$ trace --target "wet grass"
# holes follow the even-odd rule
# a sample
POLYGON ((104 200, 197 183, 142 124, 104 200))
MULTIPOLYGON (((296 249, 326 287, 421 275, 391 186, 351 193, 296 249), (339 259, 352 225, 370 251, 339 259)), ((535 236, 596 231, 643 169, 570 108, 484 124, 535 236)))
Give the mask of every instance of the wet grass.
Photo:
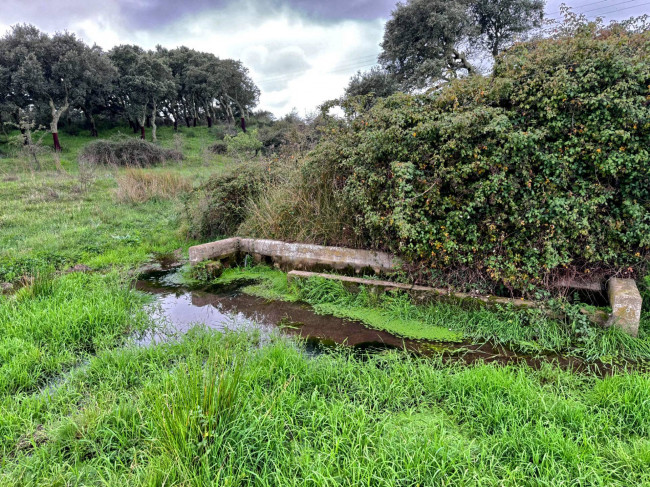
POLYGON ((126 334, 141 330, 148 326, 148 319, 142 310, 145 297, 131 290, 126 279, 115 271, 104 275, 76 273, 57 278, 50 276, 37 276, 32 283, 22 288, 14 296, 0 297, 0 395, 32 391, 71 367, 86 360, 100 350, 114 347, 123 342, 126 334))
POLYGON ((646 400, 650 381, 646 375, 633 373, 600 379, 568 373, 549 364, 536 371, 523 366, 449 366, 436 359, 417 359, 393 352, 359 358, 342 350, 311 358, 283 338, 261 348, 250 347, 256 339, 245 335, 212 335, 197 330, 182 342, 150 348, 103 351, 49 394, 5 396, 0 405, 0 428, 4 455, 0 483, 4 485, 384 485, 565 485, 610 486, 646 485, 650 480, 646 466, 650 458, 650 403, 646 400))
POLYGON ((550 318, 544 310, 523 310, 505 306, 486 307, 481 305, 473 306, 439 300, 428 304, 417 304, 405 293, 375 293, 364 287, 357 293, 350 292, 340 282, 316 277, 289 285, 285 273, 268 267, 258 266, 227 269, 216 282, 224 284, 255 279, 259 283, 243 287, 243 292, 269 299, 295 301, 303 301, 312 305, 315 312, 363 322, 370 327, 411 339, 450 342, 469 340, 478 343, 490 342, 507 346, 517 352, 527 354, 559 354, 572 355, 591 361, 599 360, 609 363, 650 360, 650 323, 644 314, 639 338, 631 337, 615 327, 604 329, 592 323, 579 311, 579 307, 564 303, 562 312, 566 317, 562 320, 550 318))

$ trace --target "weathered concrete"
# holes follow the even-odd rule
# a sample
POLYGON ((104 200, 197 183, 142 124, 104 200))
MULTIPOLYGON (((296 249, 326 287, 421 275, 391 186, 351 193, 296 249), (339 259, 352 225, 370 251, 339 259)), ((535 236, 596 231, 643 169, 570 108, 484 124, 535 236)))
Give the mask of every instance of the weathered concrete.
POLYGON ((190 263, 193 265, 206 260, 219 259, 224 259, 238 255, 240 248, 240 238, 231 238, 224 240, 218 241, 192 247, 189 250, 189 255, 190 263))
POLYGON ((464 300, 469 299, 479 301, 488 304, 494 304, 511 305, 519 307, 539 307, 542 305, 536 302, 522 299, 513 299, 490 296, 486 296, 463 293, 453 293, 446 289, 428 287, 424 286, 412 285, 372 279, 367 279, 327 274, 299 271, 292 271, 288 273, 288 281, 292 281, 314 277, 318 277, 341 282, 346 288, 355 288, 360 286, 364 286, 383 291, 396 290, 402 290, 417 294, 423 297, 427 295, 442 296, 446 296, 464 300))
POLYGON ((604 280, 600 280, 592 279, 588 280, 583 278, 584 279, 574 278, 562 278, 554 285, 559 288, 564 288, 574 290, 578 290, 589 291, 599 293, 604 290, 603 286, 604 280))
POLYGON ((236 255, 251 254, 258 262, 268 259, 285 270, 300 269, 329 269, 338 270, 351 269, 357 272, 369 269, 378 274, 390 272, 396 270, 399 265, 399 260, 387 253, 373 251, 295 243, 288 243, 279 241, 238 238, 224 240, 189 248, 190 263, 194 265, 205 260, 221 260, 236 255))
POLYGON ((240 239, 240 252, 257 256, 269 257, 281 267, 288 269, 311 269, 320 267, 341 270, 350 268, 358 272, 371 268, 377 274, 390 272, 396 270, 398 266, 398 261, 394 256, 382 252, 336 247, 331 247, 297 243, 287 243, 279 241, 247 239, 240 239))
POLYGON ((619 327, 629 334, 636 337, 638 334, 642 304, 642 298, 634 280, 630 279, 611 278, 608 283, 608 290, 609 298, 612 309, 612 314, 606 325, 613 325, 619 327))

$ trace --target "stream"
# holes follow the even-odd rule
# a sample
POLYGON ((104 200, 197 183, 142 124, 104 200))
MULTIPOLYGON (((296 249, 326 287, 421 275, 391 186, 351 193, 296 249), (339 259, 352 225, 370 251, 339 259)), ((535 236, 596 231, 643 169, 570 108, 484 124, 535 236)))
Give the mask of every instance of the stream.
POLYGON ((271 301, 242 293, 237 289, 250 283, 247 282, 227 289, 206 287, 195 289, 182 284, 177 278, 176 269, 148 273, 136 282, 136 289, 153 296, 155 301, 146 308, 154 320, 162 326, 136 340, 138 345, 145 346, 161 343, 180 337, 196 325, 201 325, 214 330, 257 330, 263 338, 278 330, 283 334, 302 338, 309 353, 320 353, 339 346, 349 347, 361 353, 375 353, 396 348, 417 355, 442 355, 444 361, 470 363, 478 361, 486 363, 495 362, 506 365, 524 362, 536 369, 551 361, 565 369, 607 376, 613 371, 611 366, 600 362, 588 363, 576 357, 556 355, 526 355, 518 354, 501 345, 463 343, 442 343, 412 340, 396 336, 384 331, 372 329, 360 322, 315 313, 310 306, 303 303, 271 301))

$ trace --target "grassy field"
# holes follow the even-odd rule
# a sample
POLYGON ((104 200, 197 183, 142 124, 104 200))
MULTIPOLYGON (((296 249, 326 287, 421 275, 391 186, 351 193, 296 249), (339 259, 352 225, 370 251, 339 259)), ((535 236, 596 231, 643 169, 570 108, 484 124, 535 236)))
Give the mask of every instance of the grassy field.
MULTIPOLYGON (((0 297, 0 485, 369 485, 559 485, 650 485, 650 400, 650 375, 635 370, 604 378, 567 372, 549 363, 536 371, 524 365, 448 365, 439 358, 418 358, 395 352, 361 358, 342 350, 315 357, 306 355, 296 343, 278 336, 261 347, 255 335, 215 334, 196 328, 180 342, 142 348, 132 345, 127 336, 155 325, 141 308, 148 298, 131 288, 131 271, 154 257, 185 249, 196 242, 187 239, 181 215, 181 196, 158 195, 137 203, 122 199, 117 190, 128 169, 83 169, 77 163, 77 153, 91 138, 61 134, 60 167, 49 152, 42 156, 43 170, 31 172, 26 161, 0 146, 0 282, 15 282, 18 291, 0 297), (64 273, 77 264, 100 272, 64 273)), ((518 345, 526 352, 569 351, 567 330, 552 329, 548 322, 531 323, 514 312, 469 311, 455 306, 417 307, 400 297, 381 300, 363 294, 354 296, 314 281, 296 292, 287 289, 285 276, 272 270, 250 270, 226 272, 224 279, 264 272, 267 278, 247 290, 269 299, 304 299, 321 312, 362 319, 377 327, 400 326, 404 334, 441 332, 518 345)), ((192 187, 228 167, 233 160, 207 152, 214 136, 205 128, 187 129, 177 138, 168 127, 158 130, 163 146, 183 149, 184 160, 147 170, 145 174, 179 177, 192 187)), ((621 337, 601 334, 602 341, 592 347, 596 356, 621 354, 621 337)), ((590 334, 575 329, 585 351, 590 334)), ((635 346, 647 343, 647 322, 642 337, 635 346)))

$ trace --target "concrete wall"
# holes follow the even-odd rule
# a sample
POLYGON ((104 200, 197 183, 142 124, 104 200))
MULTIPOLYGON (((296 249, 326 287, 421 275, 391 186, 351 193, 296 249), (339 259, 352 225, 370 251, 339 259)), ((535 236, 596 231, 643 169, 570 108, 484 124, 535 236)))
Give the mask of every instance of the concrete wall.
POLYGON ((392 272, 399 267, 399 260, 390 254, 374 251, 296 243, 288 243, 279 241, 238 238, 233 238, 189 248, 190 264, 196 264, 201 261, 214 259, 221 260, 237 255, 250 255, 259 261, 270 260, 285 270, 299 269, 304 270, 312 269, 317 270, 344 270, 349 269, 358 273, 367 270, 371 270, 377 274, 392 272))

